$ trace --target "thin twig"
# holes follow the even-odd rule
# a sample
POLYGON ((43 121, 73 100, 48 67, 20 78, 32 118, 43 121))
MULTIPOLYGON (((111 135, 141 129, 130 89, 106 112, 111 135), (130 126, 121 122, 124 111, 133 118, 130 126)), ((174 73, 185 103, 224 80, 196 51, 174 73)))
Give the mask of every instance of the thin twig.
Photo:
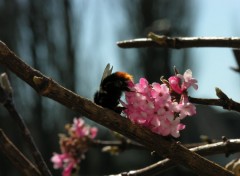
MULTIPOLYGON (((123 151, 127 149, 143 150, 147 150, 147 148, 140 144, 130 140, 126 141, 111 141, 97 140, 93 140, 92 139, 91 144, 92 147, 101 148, 108 146, 113 147, 117 147, 123 151)), ((200 142, 198 143, 182 144, 184 147, 188 148, 192 148, 197 147, 202 145, 211 144, 208 142, 200 142)), ((213 143, 212 141, 211 143, 213 143)))
POLYGON ((36 165, 37 165, 39 170, 42 174, 44 176, 50 176, 52 175, 45 162, 43 158, 34 141, 33 137, 32 137, 30 132, 24 121, 16 109, 13 101, 12 94, 9 90, 11 87, 6 74, 1 74, 1 79, 0 92, 1 102, 3 105, 8 111, 11 116, 18 125, 29 147, 35 161, 36 165), (4 84, 5 82, 5 86, 4 84))
POLYGON ((109 141, 97 140, 93 140, 91 143, 93 147, 97 147, 102 148, 107 146, 116 147, 117 147, 123 151, 126 149, 139 149, 141 150, 146 149, 144 146, 138 143, 134 142, 130 140, 124 141, 109 141))
MULTIPOLYGON (((218 154, 225 153, 227 156, 234 153, 239 152, 240 146, 240 139, 230 139, 232 140, 228 140, 225 142, 219 142, 211 144, 208 144, 192 148, 190 150, 199 154, 203 156, 215 155, 218 154)), ((159 175, 169 169, 176 166, 174 162, 172 160, 168 159, 165 159, 158 162, 144 168, 137 170, 126 172, 121 173, 111 176, 148 176, 159 175)))
POLYGON ((225 102, 223 102, 219 99, 213 99, 201 98, 189 97, 189 101, 192 103, 204 105, 210 105, 223 107, 224 109, 233 110, 239 112, 240 112, 240 105, 239 103, 234 101, 231 98, 229 101, 225 102))
POLYGON ((158 135, 143 127, 131 123, 129 119, 124 118, 115 112, 97 105, 91 101, 84 98, 63 87, 53 80, 47 77, 38 71, 32 68, 24 62, 17 56, 2 42, 0 42, 0 63, 4 65, 19 77, 27 83, 40 94, 44 96, 48 97, 77 112, 81 113, 92 120, 104 126, 125 136, 142 144, 151 150, 156 151, 159 155, 167 157, 171 159, 175 162, 179 164, 183 165, 188 168, 200 175, 204 175, 208 176, 212 175, 225 176, 232 176, 233 174, 222 167, 204 158, 197 154, 190 151, 186 148, 177 142, 168 140, 158 135))
POLYGON ((52 175, 45 162, 32 137, 29 130, 26 125, 24 121, 23 121, 21 117, 16 110, 16 109, 13 103, 11 102, 7 102, 9 103, 4 104, 4 106, 8 111, 11 116, 16 122, 19 125, 20 129, 23 133, 23 135, 27 143, 28 144, 34 159, 36 164, 37 164, 39 170, 41 171, 42 175, 46 176, 50 176, 52 175))
POLYGON ((4 130, 0 129, 0 151, 6 155, 12 163, 23 175, 30 176, 41 176, 40 172, 39 171, 32 162, 27 159, 21 151, 19 151, 17 147, 13 144, 3 131, 4 130))
POLYGON ((240 103, 236 102, 230 98, 223 92, 218 88, 216 88, 216 95, 220 98, 218 99, 211 99, 199 98, 189 97, 189 101, 192 103, 204 105, 211 105, 223 107, 224 109, 238 111, 236 112, 240 112, 240 103))
POLYGON ((179 49, 183 48, 202 47, 223 47, 236 48, 240 48, 240 37, 170 37, 162 35, 155 38, 142 38, 126 40, 121 41, 117 42, 117 45, 122 48, 133 48, 152 47, 166 48, 179 49))

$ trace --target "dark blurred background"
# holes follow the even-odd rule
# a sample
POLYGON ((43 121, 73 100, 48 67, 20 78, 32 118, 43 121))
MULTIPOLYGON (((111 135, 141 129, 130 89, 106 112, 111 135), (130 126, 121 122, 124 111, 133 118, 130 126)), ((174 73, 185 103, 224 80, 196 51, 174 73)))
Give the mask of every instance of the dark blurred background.
MULTIPOLYGON (((102 72, 107 63, 111 63, 114 67, 114 71, 119 70, 126 71, 134 75, 136 81, 141 77, 146 77, 150 82, 158 81, 161 75, 167 77, 173 73, 174 64, 182 72, 188 68, 199 71, 205 69, 193 63, 190 49, 177 50, 149 48, 135 49, 121 49, 116 46, 116 42, 120 40, 145 37, 150 32, 172 36, 192 36, 197 17, 195 13, 199 6, 193 1, 177 1, 159 0, 155 1, 139 0, 106 1, 62 0, 0 0, 0 39, 4 42, 27 63, 55 80, 64 86, 91 100, 93 95, 98 88, 102 72)), ((29 127, 37 144, 47 163, 55 175, 60 175, 59 171, 53 170, 50 161, 53 152, 59 152, 58 139, 58 133, 63 133, 65 123, 70 123, 74 117, 81 116, 51 100, 40 96, 28 86, 5 68, 1 66, 0 70, 9 74, 14 90, 14 98, 17 108, 29 127)), ((215 108, 201 106, 197 106, 198 115, 184 120, 188 128, 182 132, 180 140, 184 143, 200 142, 199 136, 203 134, 213 139, 220 139, 222 135, 232 138, 239 137, 239 114, 226 112, 215 108)), ((81 162, 81 175, 101 175, 112 174, 141 168, 160 160, 158 156, 151 156, 150 151, 126 151, 117 156, 111 156, 105 153, 101 153, 100 149, 92 149, 86 154, 86 159, 81 162)), ((27 153, 27 149, 17 127, 3 107, 0 111, 0 126, 21 150, 27 153)), ((4 155, 0 151, 0 176, 15 176, 20 175, 4 155)), ((176 175, 194 175, 192 172, 181 167, 177 167, 173 170, 167 171, 163 176, 176 175)), ((111 134, 107 129, 92 122, 87 122, 93 125, 98 126, 101 130, 98 136, 99 139, 111 139, 111 134)), ((221 164, 225 164, 232 158, 226 158, 222 155, 210 158, 221 164)))

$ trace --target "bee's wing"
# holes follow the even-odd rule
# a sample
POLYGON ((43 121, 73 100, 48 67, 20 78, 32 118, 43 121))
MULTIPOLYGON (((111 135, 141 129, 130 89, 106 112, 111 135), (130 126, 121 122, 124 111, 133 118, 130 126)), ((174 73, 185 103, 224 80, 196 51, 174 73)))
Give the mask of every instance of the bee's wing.
POLYGON ((101 84, 103 80, 108 76, 112 74, 113 66, 111 67, 109 63, 108 63, 104 71, 102 77, 101 82, 101 84))

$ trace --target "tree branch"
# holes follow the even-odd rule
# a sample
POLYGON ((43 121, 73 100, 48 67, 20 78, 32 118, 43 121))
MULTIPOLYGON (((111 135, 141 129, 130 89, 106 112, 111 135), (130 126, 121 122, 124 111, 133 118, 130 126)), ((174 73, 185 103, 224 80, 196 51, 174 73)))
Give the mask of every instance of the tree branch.
POLYGON ((23 175, 30 176, 41 176, 41 175, 39 171, 34 165, 33 163, 26 158, 10 140, 3 131, 4 130, 0 129, 0 151, 4 153, 9 159, 12 163, 23 175))
POLYGON ((209 105, 220 106, 224 108, 222 109, 233 110, 239 112, 240 112, 240 103, 236 102, 230 98, 218 88, 216 88, 216 95, 220 98, 218 99, 209 99, 199 98, 189 97, 189 101, 192 103, 204 105, 209 105))
POLYGON ((200 175, 204 175, 208 176, 212 175, 225 176, 229 176, 233 173, 228 171, 222 167, 204 158, 197 154, 190 151, 186 148, 177 142, 168 140, 163 137, 153 133, 149 130, 140 126, 132 124, 129 119, 123 117, 111 110, 102 107, 97 105, 91 101, 80 96, 56 83, 54 80, 50 79, 38 71, 32 68, 25 63, 17 56, 2 42, 0 44, 0 63, 4 65, 19 77, 30 85, 34 89, 43 96, 48 97, 77 112, 81 113, 90 119, 106 127, 123 135, 144 145, 151 150, 156 151, 160 155, 172 159, 175 163, 180 164, 192 170, 200 175))
POLYGON ((240 38, 238 37, 170 37, 162 35, 158 35, 151 33, 150 33, 148 37, 150 38, 143 38, 127 40, 117 42, 117 45, 122 48, 132 48, 153 47, 168 48, 177 49, 185 48, 200 47, 223 47, 236 48, 240 48, 240 38))
MULTIPOLYGON (((208 144, 192 148, 190 150, 199 154, 203 156, 206 156, 218 154, 225 153, 227 156, 234 153, 239 152, 240 148, 240 139, 233 139, 222 142, 219 142, 211 144, 208 144)), ((144 176, 159 175, 169 169, 176 166, 174 162, 172 160, 168 159, 165 159, 158 162, 144 168, 137 170, 126 172, 121 173, 114 175, 117 176, 137 176, 139 175, 144 176)))

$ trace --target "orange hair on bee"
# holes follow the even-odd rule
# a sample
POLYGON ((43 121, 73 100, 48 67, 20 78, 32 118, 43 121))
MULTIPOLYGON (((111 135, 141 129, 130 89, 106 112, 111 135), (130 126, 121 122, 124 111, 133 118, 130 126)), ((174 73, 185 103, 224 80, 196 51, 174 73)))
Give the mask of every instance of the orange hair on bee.
POLYGON ((119 77, 124 78, 124 79, 133 81, 133 76, 125 72, 116 72, 116 75, 119 77))

